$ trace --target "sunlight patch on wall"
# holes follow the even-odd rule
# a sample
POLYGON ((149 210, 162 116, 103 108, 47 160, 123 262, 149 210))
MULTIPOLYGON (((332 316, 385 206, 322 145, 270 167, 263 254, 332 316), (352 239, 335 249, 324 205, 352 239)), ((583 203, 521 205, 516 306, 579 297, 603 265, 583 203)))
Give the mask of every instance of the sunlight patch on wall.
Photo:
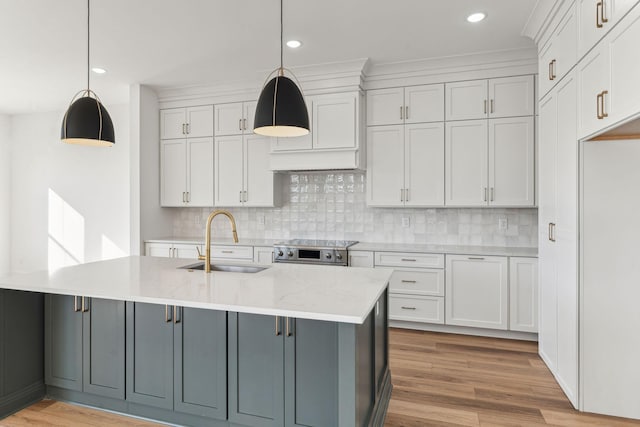
POLYGON ((85 218, 56 193, 50 188, 48 194, 48 266, 49 270, 53 270, 70 265, 76 265, 84 262, 85 258, 85 218))
POLYGON ((103 234, 102 237, 102 254, 101 259, 105 260, 123 257, 129 255, 113 242, 113 241, 103 234))

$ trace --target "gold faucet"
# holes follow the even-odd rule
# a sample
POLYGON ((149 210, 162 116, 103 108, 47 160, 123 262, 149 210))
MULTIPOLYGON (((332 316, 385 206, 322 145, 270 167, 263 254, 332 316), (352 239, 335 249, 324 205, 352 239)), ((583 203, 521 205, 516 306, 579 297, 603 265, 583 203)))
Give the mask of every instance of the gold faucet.
POLYGON ((216 216, 221 214, 227 216, 231 224, 234 242, 238 244, 238 240, 235 220, 233 216, 229 211, 225 210, 216 210, 211 212, 207 220, 206 226, 205 241, 205 256, 199 254, 198 260, 205 260, 205 272, 210 274, 211 270, 211 225, 212 221, 216 216))

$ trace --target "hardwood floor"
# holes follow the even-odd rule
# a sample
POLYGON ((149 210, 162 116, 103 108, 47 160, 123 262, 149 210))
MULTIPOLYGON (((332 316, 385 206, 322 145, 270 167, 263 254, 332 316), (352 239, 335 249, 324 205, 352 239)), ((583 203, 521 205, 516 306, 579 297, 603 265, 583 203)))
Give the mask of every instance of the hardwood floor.
MULTIPOLYGON (((467 426, 530 426, 543 425, 566 426, 640 426, 640 421, 580 413, 574 410, 537 354, 537 343, 393 329, 390 333, 390 362, 394 388, 386 422, 386 427, 467 426)), ((42 401, 0 422, 1 427, 46 426, 74 427, 79 426, 156 426, 156 424, 55 401, 42 401)))

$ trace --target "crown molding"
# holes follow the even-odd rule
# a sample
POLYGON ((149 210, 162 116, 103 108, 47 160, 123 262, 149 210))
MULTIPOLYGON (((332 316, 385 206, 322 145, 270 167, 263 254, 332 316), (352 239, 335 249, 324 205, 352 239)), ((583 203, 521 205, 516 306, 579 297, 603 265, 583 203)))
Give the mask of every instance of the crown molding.
POLYGON ((538 0, 531 13, 528 20, 523 29, 522 35, 531 39, 538 45, 552 22, 554 17, 563 6, 569 2, 566 0, 538 0))

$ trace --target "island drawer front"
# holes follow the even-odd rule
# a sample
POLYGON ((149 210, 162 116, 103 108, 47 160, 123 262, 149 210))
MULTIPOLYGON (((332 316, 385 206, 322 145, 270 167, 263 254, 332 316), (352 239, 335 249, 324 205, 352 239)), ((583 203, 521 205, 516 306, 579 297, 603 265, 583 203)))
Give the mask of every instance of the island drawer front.
POLYGON ((414 296, 390 294, 389 299, 389 319, 394 320, 420 322, 429 323, 444 324, 445 317, 444 314, 444 297, 436 297, 414 296))
POLYGON ((378 266, 403 267, 424 268, 439 268, 443 269, 445 261, 444 254, 411 253, 389 252, 375 252, 375 265, 378 266))
POLYGON ((217 245, 215 246, 211 245, 211 257, 218 259, 233 259, 246 260, 253 261, 253 246, 221 246, 217 245))
POLYGON ((389 290, 392 293, 432 296, 444 296, 444 290, 445 286, 444 273, 444 269, 395 269, 390 279, 389 290))

